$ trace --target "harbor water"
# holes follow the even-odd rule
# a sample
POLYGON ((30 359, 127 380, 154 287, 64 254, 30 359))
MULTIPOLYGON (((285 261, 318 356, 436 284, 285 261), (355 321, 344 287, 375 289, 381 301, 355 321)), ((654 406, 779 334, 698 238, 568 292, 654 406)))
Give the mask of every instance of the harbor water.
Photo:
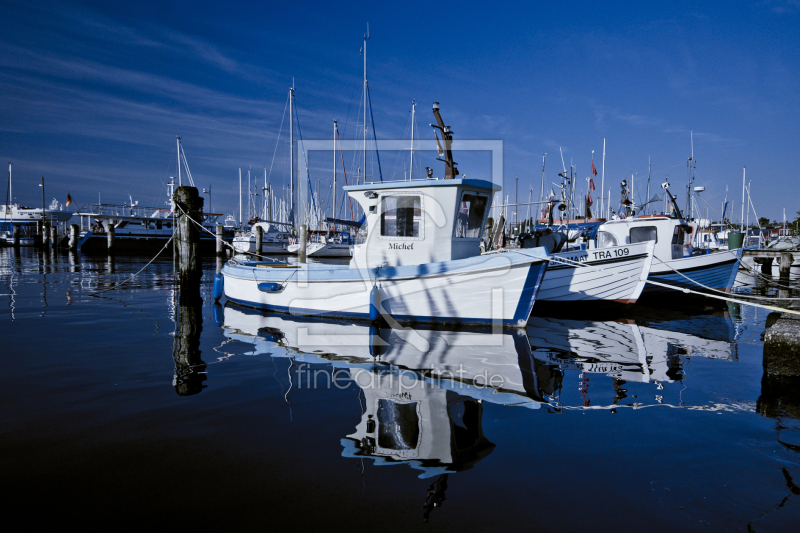
MULTIPOLYGON (((434 530, 631 531, 792 531, 800 521, 800 391, 777 389, 762 380, 763 333, 769 310, 700 298, 649 299, 631 308, 576 309, 551 313, 538 303, 526 330, 456 330, 375 327, 365 323, 312 320, 214 303, 210 293, 217 265, 213 259, 204 265, 201 302, 185 303, 179 298, 171 259, 88 256, 26 248, 0 248, 1 294, 0 459, 4 508, 30 526, 110 528, 169 527, 236 530, 274 527, 313 530, 357 529, 384 531, 434 530)), ((743 294, 776 292, 741 272, 737 281, 743 294)))

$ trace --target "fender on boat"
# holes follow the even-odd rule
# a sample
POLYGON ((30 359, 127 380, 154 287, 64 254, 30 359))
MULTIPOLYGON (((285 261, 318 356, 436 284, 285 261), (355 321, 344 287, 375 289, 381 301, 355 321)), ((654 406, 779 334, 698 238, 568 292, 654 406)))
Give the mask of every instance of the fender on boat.
POLYGON ((374 321, 378 319, 380 315, 379 311, 380 305, 380 289, 376 284, 372 289, 370 293, 369 306, 369 316, 370 320, 374 321))
POLYGON ((221 298, 224 293, 224 278, 221 273, 217 273, 214 278, 213 286, 212 291, 212 296, 216 302, 221 298))
POLYGON ((282 287, 280 283, 270 282, 262 282, 257 285, 259 291, 268 293, 272 292, 276 292, 281 291, 282 287))

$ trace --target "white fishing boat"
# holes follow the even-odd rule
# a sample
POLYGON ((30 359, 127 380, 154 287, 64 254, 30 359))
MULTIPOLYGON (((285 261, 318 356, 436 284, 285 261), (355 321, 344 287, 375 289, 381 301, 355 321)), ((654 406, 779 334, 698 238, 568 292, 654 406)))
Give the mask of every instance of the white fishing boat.
POLYGON ((644 289, 651 268, 655 242, 643 242, 634 244, 611 247, 605 249, 575 250, 551 254, 551 260, 541 284, 538 300, 542 302, 612 302, 624 304, 632 304, 636 302, 644 289))
POLYGON ((442 121, 436 102, 433 111, 445 141, 445 178, 353 185, 343 188, 366 212, 366 220, 359 231, 349 265, 285 264, 232 260, 227 263, 215 282, 214 295, 247 306, 297 314, 376 319, 380 316, 394 321, 494 325, 524 327, 533 305, 548 258, 544 248, 480 256, 480 242, 494 191, 502 190, 500 186, 484 180, 456 178, 458 171, 452 158, 452 134, 442 121))
MULTIPOLYGON (((692 235, 696 228, 695 224, 684 219, 673 196, 669 192, 667 183, 661 185, 670 197, 677 216, 657 215, 628 216, 604 223, 598 229, 595 245, 595 250, 604 250, 623 245, 651 241, 655 241, 654 257, 647 280, 694 290, 712 289, 729 291, 733 285, 742 254, 742 249, 713 251, 707 250, 695 250, 692 244, 692 235)), ((663 291, 671 289, 648 282, 644 292, 663 291)))

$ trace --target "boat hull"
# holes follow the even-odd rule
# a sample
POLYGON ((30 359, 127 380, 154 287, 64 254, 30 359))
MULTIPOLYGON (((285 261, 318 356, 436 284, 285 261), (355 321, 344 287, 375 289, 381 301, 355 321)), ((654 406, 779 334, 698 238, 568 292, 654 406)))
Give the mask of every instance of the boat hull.
MULTIPOLYGON (((666 261, 656 258, 653 262, 648 279, 649 280, 691 290, 703 291, 705 287, 712 289, 729 291, 733 286, 742 255, 742 248, 735 250, 714 252, 666 261)), ((667 288, 649 283, 643 292, 648 293, 672 290, 667 288)))
POLYGON ((430 264, 358 269, 335 265, 311 264, 292 265, 231 261, 222 269, 225 297, 232 302, 256 308, 299 315, 320 315, 329 317, 370 319, 370 305, 377 305, 386 321, 517 327, 524 327, 532 309, 547 263, 544 249, 532 249, 533 256, 512 252, 430 264), (261 292, 259 285, 267 287, 275 292, 261 292), (374 287, 378 287, 377 303, 373 291, 374 287))
MULTIPOLYGON (((256 242, 254 237, 250 236, 251 237, 234 237, 232 244, 236 253, 247 254, 256 254, 256 242)), ((294 254, 294 252, 287 250, 288 243, 280 242, 266 241, 262 240, 261 255, 273 255, 294 254)))
MULTIPOLYGON (((307 244, 306 253, 307 257, 351 257, 352 255, 350 247, 350 244, 331 243, 318 243, 314 242, 307 244)), ((291 253, 295 254, 298 253, 299 245, 295 244, 288 246, 287 250, 291 253)))
POLYGON ((551 261, 547 269, 539 291, 538 300, 552 302, 613 302, 625 304, 635 303, 645 287, 645 283, 652 264, 654 244, 652 240, 642 243, 599 249, 570 251, 553 254, 555 261, 551 261), (563 259, 586 266, 556 261, 563 259))

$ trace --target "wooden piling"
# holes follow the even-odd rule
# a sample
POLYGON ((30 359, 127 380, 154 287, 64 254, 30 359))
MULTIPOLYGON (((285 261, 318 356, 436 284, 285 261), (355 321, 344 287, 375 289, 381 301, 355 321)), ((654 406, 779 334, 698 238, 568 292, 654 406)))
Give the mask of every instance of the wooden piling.
POLYGON ((115 249, 115 225, 110 221, 106 224, 107 240, 107 249, 109 254, 114 253, 115 249))
POLYGON ((790 271, 792 263, 794 259, 792 253, 789 252, 785 252, 780 255, 779 273, 782 280, 788 280, 790 276, 790 271))
POLYGON ((79 226, 76 224, 70 224, 70 231, 68 245, 69 250, 73 251, 77 249, 79 238, 79 226))
POLYGON ((225 256, 225 248, 224 244, 223 235, 224 229, 222 225, 218 223, 215 228, 216 234, 216 256, 225 256))
POLYGON ((263 230, 262 226, 258 225, 255 228, 255 252, 258 258, 260 258, 262 251, 263 230))
POLYGON ((174 195, 174 201, 176 205, 177 218, 174 236, 175 240, 179 280, 182 292, 186 289, 199 291, 199 284, 202 273, 201 269, 199 247, 200 230, 198 226, 202 215, 204 200, 199 194, 197 188, 186 186, 176 187, 174 195))
POLYGON ((20 228, 19 226, 15 226, 14 225, 12 235, 13 233, 13 245, 15 248, 19 248, 20 244, 20 228))
POLYGON ((45 248, 50 247, 50 225, 46 220, 42 225, 42 230, 41 234, 42 236, 41 245, 45 248))
POLYGON ((307 225, 303 224, 300 229, 299 242, 299 251, 298 249, 299 261, 301 263, 307 263, 307 225))
POLYGON ((57 249, 59 245, 58 240, 57 227, 51 225, 50 230, 50 245, 53 249, 57 249))

